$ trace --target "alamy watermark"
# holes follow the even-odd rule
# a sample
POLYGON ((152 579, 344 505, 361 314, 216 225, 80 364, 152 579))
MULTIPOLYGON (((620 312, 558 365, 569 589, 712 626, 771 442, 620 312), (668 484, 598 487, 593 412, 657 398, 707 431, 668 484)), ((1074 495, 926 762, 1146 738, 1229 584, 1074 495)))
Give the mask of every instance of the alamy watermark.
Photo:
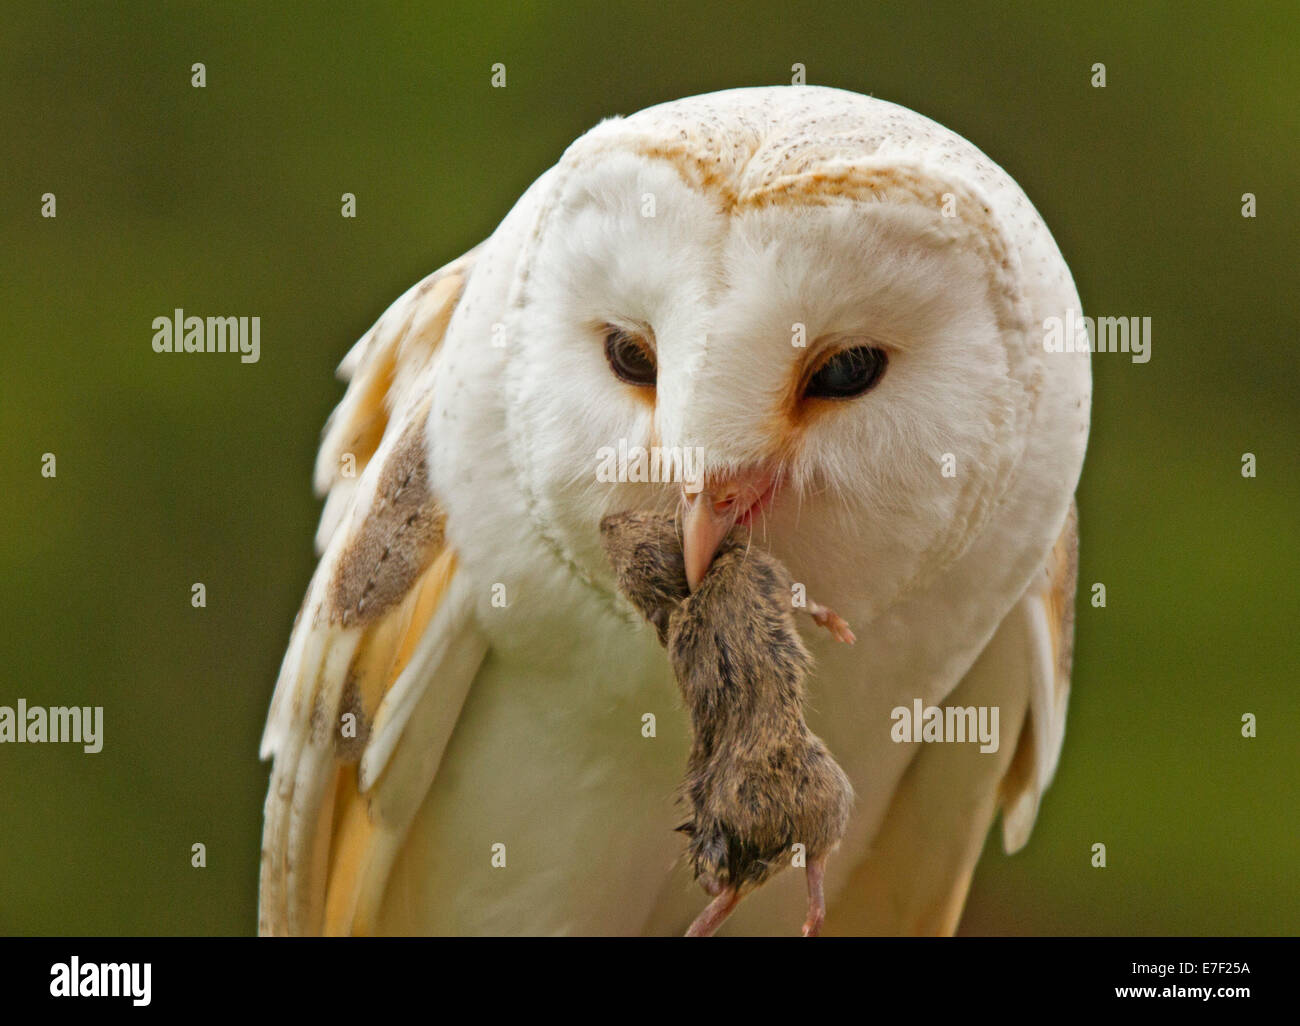
POLYGON ((151 1001, 151 963, 82 963, 77 956, 72 956, 68 962, 58 962, 51 966, 50 996, 55 997, 131 997, 133 1005, 139 1007, 148 1006, 151 1001))
POLYGON ((688 493, 699 492, 703 487, 704 452, 702 447, 670 447, 629 445, 627 439, 619 439, 617 446, 601 446, 596 453, 596 478, 600 483, 631 482, 658 483, 682 483, 688 493))
POLYGON ((260 316, 237 316, 214 317, 185 316, 184 311, 177 307, 172 317, 162 316, 153 319, 152 349, 158 353, 227 353, 239 353, 242 363, 257 363, 260 357, 260 316))
POLYGON ((891 739, 897 743, 980 743, 980 753, 988 754, 997 752, 1000 746, 999 731, 999 706, 950 706, 946 707, 926 706, 918 697, 910 709, 902 705, 891 710, 891 739))
POLYGON ((97 754, 103 749, 103 707, 56 707, 28 706, 25 699, 19 698, 16 707, 0 706, 0 743, 71 743, 82 744, 84 753, 97 754))
POLYGON ((1046 318, 1043 323, 1045 352, 1054 353, 1097 352, 1108 353, 1131 353, 1133 363, 1148 363, 1151 353, 1151 317, 1098 317, 1076 316, 1073 309, 1067 309, 1065 318, 1053 316, 1046 318))

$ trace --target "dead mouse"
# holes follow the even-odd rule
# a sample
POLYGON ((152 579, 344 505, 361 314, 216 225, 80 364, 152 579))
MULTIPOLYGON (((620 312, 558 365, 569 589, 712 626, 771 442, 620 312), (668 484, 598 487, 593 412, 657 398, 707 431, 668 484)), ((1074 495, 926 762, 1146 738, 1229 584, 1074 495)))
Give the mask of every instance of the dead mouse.
MULTIPOLYGON (((681 795, 691 814, 680 829, 690 836, 688 858, 697 877, 714 899, 692 924, 687 936, 711 936, 745 895, 786 865, 796 842, 805 848, 809 907, 803 935, 816 936, 824 918, 823 878, 826 859, 845 831, 854 798, 849 780, 804 720, 805 683, 813 664, 793 622, 792 581, 784 566, 767 553, 747 545, 747 530, 734 530, 719 547, 714 562, 693 594, 688 588, 677 525, 670 515, 628 512, 607 516, 601 523, 602 544, 613 565, 620 589, 656 629, 667 652, 692 721, 694 737, 681 795)), ((847 624, 832 611, 809 600, 807 611, 841 641, 854 641, 847 624)))

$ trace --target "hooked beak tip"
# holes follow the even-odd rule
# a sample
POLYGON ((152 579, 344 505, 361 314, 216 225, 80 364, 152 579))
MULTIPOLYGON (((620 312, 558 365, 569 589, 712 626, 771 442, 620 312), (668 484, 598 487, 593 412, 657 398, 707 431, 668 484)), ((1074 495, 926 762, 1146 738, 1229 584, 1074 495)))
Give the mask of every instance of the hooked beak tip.
POLYGON ((771 502, 775 491, 773 474, 770 468, 760 466, 748 471, 727 475, 725 479, 703 479, 682 489, 686 510, 683 526, 683 551, 688 587, 693 592, 707 573, 720 545, 737 523, 746 523, 748 518, 771 502))
POLYGON ((688 587, 693 593, 707 572, 719 546, 732 527, 731 511, 718 512, 712 492, 702 491, 693 495, 685 494, 687 509, 683 524, 683 554, 688 587))

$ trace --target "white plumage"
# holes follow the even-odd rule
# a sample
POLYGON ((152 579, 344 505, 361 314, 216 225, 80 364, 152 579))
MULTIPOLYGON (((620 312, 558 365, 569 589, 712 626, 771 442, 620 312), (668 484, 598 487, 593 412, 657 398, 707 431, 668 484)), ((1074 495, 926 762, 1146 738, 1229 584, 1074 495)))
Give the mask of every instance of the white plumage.
MULTIPOLYGON (((1044 352, 1043 319, 1082 311, 1068 270, 1040 217, 1012 180, 970 144, 917 114, 875 99, 818 87, 740 89, 677 101, 595 127, 537 180, 486 243, 404 294, 344 361, 350 385, 322 444, 316 484, 328 497, 317 541, 323 554, 285 656, 262 747, 274 762, 266 809, 260 926, 264 933, 362 932, 508 934, 681 932, 701 900, 680 864, 673 791, 684 765, 689 730, 662 649, 617 595, 598 543, 600 517, 623 508, 674 507, 678 485, 597 482, 597 451, 616 444, 702 447, 709 483, 773 478, 780 484, 754 535, 856 630, 854 648, 808 633, 817 663, 809 721, 847 772, 859 797, 847 837, 827 876, 828 932, 939 933, 954 930, 983 839, 1000 805, 1008 849, 1024 844, 1059 753, 1068 685, 1074 580, 1072 498, 1085 451, 1090 393, 1088 354, 1044 352), (891 709, 925 703, 999 706, 1001 746, 893 743, 891 709), (801 389, 827 358, 860 345, 889 354, 880 383, 855 399, 809 399, 801 389), (618 380, 605 353, 611 325, 634 336, 658 366, 653 388, 618 380), (642 737, 643 714, 656 715, 656 737, 642 737)), ((783 874, 743 904, 724 932, 793 933, 803 901, 797 874, 783 874)))

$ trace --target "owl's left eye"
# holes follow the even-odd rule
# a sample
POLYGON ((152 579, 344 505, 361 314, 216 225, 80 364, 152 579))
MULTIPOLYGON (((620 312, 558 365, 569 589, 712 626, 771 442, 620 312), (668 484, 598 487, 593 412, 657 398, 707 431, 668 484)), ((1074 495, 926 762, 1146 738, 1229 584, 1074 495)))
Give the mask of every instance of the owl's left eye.
POLYGON ((646 341, 627 331, 611 326, 606 329, 605 342, 605 354, 612 371, 621 380, 629 384, 640 386, 655 386, 657 378, 657 365, 653 352, 646 341))
POLYGON ((860 346, 840 351, 828 360, 810 379, 803 395, 808 398, 851 398, 864 394, 877 384, 884 372, 888 361, 884 350, 874 347, 860 346))

